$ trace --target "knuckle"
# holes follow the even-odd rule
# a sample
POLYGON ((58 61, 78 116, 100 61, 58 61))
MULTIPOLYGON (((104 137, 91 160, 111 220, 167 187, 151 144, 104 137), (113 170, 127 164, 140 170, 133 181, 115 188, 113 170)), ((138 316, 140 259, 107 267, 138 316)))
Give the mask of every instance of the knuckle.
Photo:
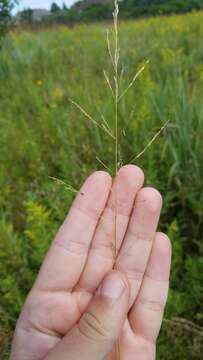
POLYGON ((106 341, 113 340, 111 332, 108 330, 96 316, 90 312, 87 311, 83 316, 78 324, 78 328, 80 333, 87 338, 93 341, 106 341))
POLYGON ((144 306, 149 310, 153 311, 154 312, 163 313, 165 305, 165 303, 160 301, 155 301, 149 300, 145 298, 141 298, 139 302, 140 302, 140 304, 144 306))
POLYGON ((69 239, 69 240, 65 246, 63 243, 63 242, 57 239, 56 239, 53 245, 53 246, 61 248, 67 252, 78 255, 83 255, 83 254, 88 252, 88 245, 80 240, 81 239, 69 239))
POLYGON ((127 276, 128 279, 130 280, 137 281, 141 281, 143 278, 144 272, 145 271, 140 269, 134 268, 126 268, 128 269, 123 270, 127 276))
POLYGON ((104 239, 109 241, 107 243, 107 241, 103 243, 97 244, 95 241, 95 245, 94 243, 91 248, 91 252, 95 254, 95 255, 100 257, 106 260, 110 260, 111 262, 114 260, 113 255, 114 255, 113 248, 111 241, 112 240, 112 236, 106 234, 106 239, 104 239))

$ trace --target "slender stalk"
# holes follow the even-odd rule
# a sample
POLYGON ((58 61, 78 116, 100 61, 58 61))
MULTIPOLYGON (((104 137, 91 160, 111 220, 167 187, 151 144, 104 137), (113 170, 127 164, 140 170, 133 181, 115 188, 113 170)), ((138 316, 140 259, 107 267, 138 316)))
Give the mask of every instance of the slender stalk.
POLYGON ((61 179, 59 179, 55 177, 49 176, 50 179, 54 181, 59 185, 63 185, 67 190, 73 193, 78 193, 78 190, 77 190, 71 185, 67 183, 61 179))
POLYGON ((129 164, 131 162, 133 162, 142 156, 148 149, 156 140, 159 135, 160 135, 162 131, 164 131, 167 126, 169 122, 169 119, 158 131, 147 144, 140 153, 135 156, 134 156, 129 160, 129 164))
POLYGON ((103 124, 98 123, 85 109, 76 102, 70 99, 70 101, 80 112, 96 126, 101 129, 105 131, 109 136, 114 137, 106 126, 103 124))
MULTIPOLYGON (((116 178, 118 171, 118 153, 119 149, 118 138, 118 104, 119 94, 118 75, 119 53, 119 48, 118 27, 118 15, 119 11, 118 4, 117 0, 115 0, 115 8, 113 13, 114 25, 114 38, 115 42, 114 63, 114 76, 115 92, 114 96, 115 116, 115 170, 114 168, 116 178)), ((117 247, 118 249, 117 242, 117 192, 115 187, 115 194, 114 192, 115 202, 115 233, 114 238, 115 256, 115 260, 116 262, 117 252, 117 247)))
MULTIPOLYGON (((119 157, 119 147, 118 124, 118 113, 119 91, 119 78, 118 74, 119 56, 119 46, 118 23, 118 12, 119 14, 118 0, 115 0, 114 6, 115 5, 113 14, 114 26, 114 38, 115 42, 114 63, 114 79, 115 91, 114 96, 115 118, 115 170, 114 168, 115 173, 115 177, 116 177, 118 172, 119 166, 118 155, 119 157)), ((117 193, 116 184, 115 186, 114 197, 115 201, 115 205, 114 226, 114 260, 115 264, 114 267, 116 267, 116 261, 118 248, 117 233, 117 193)), ((116 343, 115 349, 116 353, 116 359, 120 360, 120 340, 118 339, 116 343)))
POLYGON ((144 65, 140 68, 134 76, 133 78, 127 87, 119 97, 118 100, 119 101, 125 96, 128 91, 134 84, 137 79, 140 75, 145 69, 145 66, 146 65, 150 62, 149 61, 148 59, 145 63, 145 65, 144 65))

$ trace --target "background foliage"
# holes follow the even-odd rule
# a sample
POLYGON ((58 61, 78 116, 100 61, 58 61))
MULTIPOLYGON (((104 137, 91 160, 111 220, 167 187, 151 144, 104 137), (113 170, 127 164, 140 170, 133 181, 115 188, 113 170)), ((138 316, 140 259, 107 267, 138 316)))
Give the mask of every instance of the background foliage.
MULTIPOLYGON (((110 71, 111 66, 105 41, 105 27, 101 25, 77 26, 72 30, 64 27, 40 32, 12 32, 6 39, 0 55, 0 211, 0 347, 1 359, 8 359, 10 338, 25 297, 31 286, 47 249, 55 232, 68 210, 73 196, 67 189, 51 180, 49 176, 60 178, 78 188, 86 176, 95 169, 102 168, 95 158, 97 154, 111 168, 113 155, 112 143, 108 137, 94 128, 70 102, 70 98, 78 102, 99 121, 102 112, 111 125, 113 110, 112 100, 103 77, 103 69, 110 71)), ((147 185, 156 186, 164 196, 164 207, 160 227, 170 235, 173 245, 173 262, 170 295, 158 348, 158 359, 171 360, 201 360, 203 325, 202 302, 203 298, 203 277, 202 273, 203 257, 202 235, 203 231, 202 209, 203 197, 202 185, 203 91, 203 45, 201 35, 203 31, 203 12, 193 14, 120 23, 122 73, 121 88, 125 87, 146 59, 150 59, 150 63, 120 105, 119 118, 121 128, 128 126, 122 142, 122 157, 124 162, 128 162, 132 155, 137 154, 162 125, 169 119, 171 123, 148 152, 137 162, 145 171, 147 185)))
MULTIPOLYGON (((57 23, 62 24, 74 24, 79 22, 86 23, 98 21, 106 21, 111 19, 114 6, 114 0, 83 0, 75 2, 69 9, 64 3, 61 7, 54 2, 51 4, 50 11, 50 15, 42 17, 40 21, 32 16, 32 9, 25 9, 21 12, 20 18, 22 23, 28 23, 37 26, 55 24, 57 23)), ((199 10, 203 9, 203 0, 127 0, 119 0, 120 18, 126 19, 132 18, 154 16, 165 14, 168 15, 178 13, 183 13, 195 10, 199 10)), ((0 0, 4 2, 9 0, 0 0)))
POLYGON ((11 17, 11 12, 14 6, 14 5, 18 3, 18 0, 0 0, 0 47, 1 45, 2 39, 6 32, 8 28, 9 21, 11 17))
MULTIPOLYGON (((157 15, 164 14, 182 13, 194 10, 198 10, 203 9, 203 0, 121 0, 120 3, 120 18, 134 18, 142 16, 157 15)), ((108 20, 112 17, 112 13, 114 5, 114 0, 98 0, 98 2, 92 1, 77 1, 70 9, 64 8, 60 9, 60 7, 54 3, 53 3, 51 7, 53 15, 42 20, 46 23, 60 22, 65 23, 76 22, 80 21, 83 22, 87 22, 103 20, 108 20)))

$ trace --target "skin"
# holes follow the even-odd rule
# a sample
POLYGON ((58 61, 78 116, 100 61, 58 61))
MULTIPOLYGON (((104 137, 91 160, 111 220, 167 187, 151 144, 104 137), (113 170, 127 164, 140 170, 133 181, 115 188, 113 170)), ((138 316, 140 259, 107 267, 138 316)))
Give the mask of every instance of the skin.
POLYGON ((35 283, 26 301, 16 327, 11 354, 11 360, 64 360, 81 360, 114 360, 118 359, 127 360, 135 359, 144 360, 154 360, 156 355, 156 341, 161 325, 168 292, 171 255, 170 241, 165 234, 156 232, 162 205, 162 197, 156 189, 143 187, 144 175, 141 169, 132 165, 127 165, 120 169, 113 184, 110 176, 105 172, 99 171, 92 174, 85 182, 73 203, 68 215, 58 232, 45 259, 35 283), (117 214, 117 258, 115 264, 115 248, 112 244, 115 234, 115 205, 117 214))

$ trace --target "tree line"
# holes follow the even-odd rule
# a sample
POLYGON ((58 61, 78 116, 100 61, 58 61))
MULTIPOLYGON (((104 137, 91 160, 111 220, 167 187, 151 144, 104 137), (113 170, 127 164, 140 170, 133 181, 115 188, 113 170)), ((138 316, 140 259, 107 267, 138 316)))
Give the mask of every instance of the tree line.
MULTIPOLYGON (((103 21, 111 19, 114 6, 114 0, 83 0, 75 2, 69 9, 64 2, 61 8, 55 1, 51 4, 49 16, 42 16, 37 22, 44 24, 52 24, 56 23, 63 24, 68 24, 80 22, 103 21)), ((120 18, 126 19, 139 17, 142 16, 154 16, 163 14, 180 13, 203 9, 203 0, 120 0, 120 18)), ((19 0, 0 0, 0 38, 2 38, 11 22, 11 14, 12 10, 19 0)), ((24 23, 30 23, 34 24, 35 22, 32 9, 26 8, 20 13, 20 21, 24 23)))
MULTIPOLYGON (((188 12, 194 10, 199 10, 203 9, 203 0, 121 0, 119 5, 120 9, 120 17, 125 19, 130 18, 134 18, 142 16, 154 16, 163 14, 179 13, 188 12)), ((45 19, 50 22, 58 22, 64 23, 68 22, 93 21, 107 20, 112 18, 112 13, 114 6, 114 1, 109 0, 102 0, 97 2, 84 0, 76 2, 71 8, 67 8, 64 3, 61 9, 56 3, 52 3, 51 8, 51 16, 45 19)))

